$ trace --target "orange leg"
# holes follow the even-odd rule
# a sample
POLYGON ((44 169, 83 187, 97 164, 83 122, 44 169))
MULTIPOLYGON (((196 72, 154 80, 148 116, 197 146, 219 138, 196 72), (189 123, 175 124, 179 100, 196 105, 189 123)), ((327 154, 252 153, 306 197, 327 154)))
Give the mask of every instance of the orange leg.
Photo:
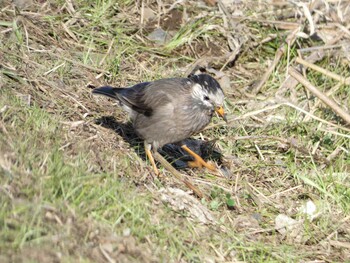
POLYGON ((157 176, 161 175, 160 174, 155 163, 155 161, 151 151, 151 145, 146 143, 145 141, 144 143, 145 151, 149 160, 151 163, 154 171, 157 176))
POLYGON ((194 158, 194 161, 192 161, 188 162, 188 165, 192 168, 202 168, 203 166, 212 171, 216 171, 217 170, 215 166, 206 162, 197 154, 190 149, 185 145, 182 145, 181 148, 183 149, 190 155, 194 158))

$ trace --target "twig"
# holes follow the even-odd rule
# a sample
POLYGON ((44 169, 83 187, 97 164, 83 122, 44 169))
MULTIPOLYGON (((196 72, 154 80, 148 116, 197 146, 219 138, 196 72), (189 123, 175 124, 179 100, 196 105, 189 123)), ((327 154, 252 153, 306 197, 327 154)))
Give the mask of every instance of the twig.
POLYGON ((238 136, 228 137, 231 141, 238 140, 261 140, 265 141, 268 140, 275 141, 279 141, 279 142, 287 145, 291 148, 297 150, 303 154, 307 155, 311 155, 315 160, 324 162, 327 164, 331 163, 328 159, 321 155, 316 153, 312 153, 308 151, 306 147, 302 145, 299 145, 296 140, 291 139, 287 139, 276 136, 252 136, 246 135, 248 136, 238 136))
MULTIPOLYGON (((341 81, 340 83, 339 81, 335 86, 328 90, 326 93, 327 96, 330 96, 339 89, 342 85, 341 81)), ((316 110, 320 103, 323 103, 319 100, 317 100, 314 104, 312 109, 310 109, 310 113, 313 114, 316 110)), ((304 121, 308 121, 310 118, 309 116, 305 116, 304 121)))
MULTIPOLYGON (((269 106, 265 108, 254 111, 249 112, 244 114, 240 116, 235 117, 231 116, 227 117, 228 122, 227 123, 229 124, 235 122, 235 121, 247 118, 261 113, 266 111, 275 109, 281 106, 281 104, 274 104, 276 105, 269 106)), ((215 127, 222 126, 226 124, 226 122, 224 121, 220 121, 217 123, 208 125, 208 126, 204 128, 204 130, 211 129, 215 127)))
POLYGON ((324 242, 330 241, 332 237, 338 233, 339 228, 341 228, 344 224, 345 223, 350 219, 350 216, 348 216, 346 217, 341 220, 340 221, 336 227, 335 227, 334 231, 325 238, 318 243, 320 244, 324 242))
POLYGON ((256 202, 258 206, 261 206, 263 202, 271 204, 272 203, 274 203, 260 191, 254 186, 250 183, 248 181, 247 186, 248 193, 249 191, 252 196, 253 199, 255 203, 256 202), (266 200, 264 201, 260 200, 262 199, 266 200), (253 193, 256 192, 257 194, 253 193), (260 196, 261 198, 261 199, 259 198, 260 196), (255 195, 255 199, 254 197, 255 195))
MULTIPOLYGON (((343 126, 338 125, 320 118, 309 112, 297 106, 290 102, 282 102, 262 109, 250 112, 247 113, 240 116, 236 117, 231 116, 227 117, 228 121, 228 126, 232 123, 238 120, 245 119, 245 118, 253 116, 266 111, 276 109, 282 106, 288 106, 297 110, 308 116, 313 119, 335 128, 350 132, 350 129, 343 126)), ((218 123, 208 125, 204 130, 210 129, 221 126, 225 125, 227 123, 223 121, 216 122, 218 123)), ((344 134, 339 134, 340 136, 344 136, 344 134)))
POLYGON ((348 132, 350 132, 350 129, 346 128, 346 127, 335 124, 331 122, 325 120, 314 115, 299 107, 289 102, 286 102, 280 105, 286 105, 295 109, 309 116, 313 119, 321 122, 330 126, 335 127, 335 128, 344 130, 348 132))
POLYGON ((299 52, 303 53, 313 51, 325 50, 330 49, 336 49, 341 48, 345 46, 345 44, 333 44, 335 45, 331 45, 315 46, 311 47, 303 48, 298 49, 299 52))
POLYGON ((207 181, 203 179, 192 179, 196 182, 200 184, 203 184, 208 185, 212 187, 216 187, 220 188, 228 193, 231 193, 232 191, 232 190, 220 184, 214 183, 210 181, 207 181))
POLYGON ((287 36, 286 41, 280 46, 277 51, 273 62, 260 80, 254 87, 252 91, 253 94, 257 94, 265 84, 274 70, 278 64, 281 58, 285 53, 287 48, 285 44, 285 42, 289 45, 288 46, 288 47, 294 43, 296 39, 297 35, 297 34, 300 30, 300 27, 297 27, 287 36))
MULTIPOLYGON (((109 71, 108 71, 91 66, 87 65, 83 63, 66 57, 61 54, 62 55, 59 55, 54 53, 50 53, 50 55, 51 55, 60 59, 62 59, 73 64, 74 65, 78 65, 84 67, 93 71, 105 73, 109 73, 109 71)), ((47 52, 49 53, 49 51, 47 52)))
MULTIPOLYGON (((281 94, 287 90, 291 90, 295 88, 298 83, 299 82, 292 77, 288 75, 280 87, 277 93, 277 95, 281 94)), ((317 49, 313 51, 310 55, 305 58, 305 60, 313 63, 319 61, 324 58, 325 55, 331 51, 326 52, 326 48, 322 49, 318 48, 317 49)), ((330 45, 334 45, 339 42, 342 38, 344 34, 345 33, 341 32, 338 37, 335 38, 328 42, 326 46, 323 47, 329 47, 330 45)))
POLYGON ((179 180, 182 182, 189 188, 201 199, 204 197, 204 194, 195 186, 187 179, 184 178, 182 174, 175 169, 164 157, 157 152, 155 152, 154 155, 155 159, 158 161, 170 172, 179 180))
POLYGON ((109 45, 108 49, 106 53, 102 59, 101 60, 99 64, 99 66, 103 66, 102 65, 109 54, 113 46, 114 42, 114 38, 113 38, 109 45))
POLYGON ((254 143, 254 147, 255 147, 258 153, 258 155, 259 155, 261 160, 264 161, 265 161, 265 159, 258 145, 254 143))
POLYGON ((291 188, 275 193, 274 193, 267 197, 269 198, 276 197, 274 196, 279 196, 283 194, 286 194, 288 192, 293 191, 299 188, 303 187, 303 185, 298 185, 296 186, 291 188))
POLYGON ((116 262, 107 252, 100 243, 99 246, 100 251, 106 260, 110 263, 116 263, 116 262))
POLYGON ((300 25, 299 23, 282 21, 272 20, 262 19, 251 17, 233 16, 232 17, 233 19, 241 21, 246 20, 253 21, 251 22, 256 22, 264 24, 270 24, 279 29, 288 30, 292 30, 296 28, 296 27, 300 25))
POLYGON ((334 246, 339 247, 350 249, 350 243, 348 242, 343 242, 335 240, 329 240, 330 245, 334 246))
POLYGON ((66 32, 74 41, 79 42, 79 41, 75 35, 68 27, 66 24, 67 23, 61 23, 61 24, 63 28, 66 32))
POLYGON ((301 8, 304 14, 306 20, 307 18, 309 25, 309 34, 310 36, 314 34, 315 30, 315 25, 311 14, 311 10, 308 7, 306 3, 298 2, 296 2, 295 5, 301 8))
POLYGON ((337 114, 344 120, 349 124, 350 124, 350 115, 339 106, 338 105, 334 100, 328 97, 314 86, 306 79, 299 73, 293 68, 291 67, 289 70, 289 74, 297 80, 305 87, 321 100, 328 106, 337 114))
POLYGON ((334 158, 338 156, 338 155, 342 150, 342 148, 338 146, 332 153, 327 156, 327 160, 332 161, 334 158))
POLYGON ((239 53, 240 51, 240 47, 242 46, 238 46, 235 50, 231 52, 229 57, 224 64, 220 69, 220 71, 224 71, 223 70, 228 64, 229 63, 235 59, 239 53))
POLYGON ((334 24, 340 29, 347 35, 348 35, 348 38, 350 36, 350 32, 348 28, 349 27, 346 27, 338 23, 334 24))
POLYGON ((344 84, 349 85, 350 83, 350 77, 346 78, 345 78, 327 70, 314 64, 307 61, 299 57, 297 57, 295 61, 298 63, 310 68, 323 74, 331 78, 341 82, 341 84, 344 84))
POLYGON ((235 57, 239 54, 241 49, 241 45, 238 39, 240 39, 236 36, 241 34, 238 32, 240 31, 236 21, 233 20, 231 14, 227 9, 225 5, 221 0, 217 0, 218 6, 220 11, 223 15, 224 27, 227 27, 227 30, 225 30, 225 34, 227 39, 228 44, 230 48, 233 52, 231 54, 229 58, 221 68, 220 71, 222 71, 230 61, 233 61, 235 57))
MULTIPOLYGON (((42 53, 46 53, 59 59, 62 59, 73 64, 74 65, 78 65, 93 71, 104 73, 109 73, 109 71, 108 71, 91 66, 85 64, 81 62, 68 58, 61 54, 56 54, 51 51, 53 50, 33 50, 32 52, 42 53)), ((34 63, 36 62, 32 61, 30 62, 34 63)))
POLYGON ((227 53, 224 55, 216 57, 215 56, 207 57, 202 57, 198 59, 194 62, 185 70, 184 75, 187 76, 194 72, 195 71, 200 68, 204 68, 206 69, 214 66, 217 67, 221 67, 230 59, 234 60, 237 54, 235 49, 234 51, 227 53))
POLYGON ((329 133, 334 135, 339 136, 350 139, 350 135, 349 134, 345 134, 330 130, 325 129, 320 127, 320 128, 317 129, 326 133, 329 133))
POLYGON ((57 69, 65 65, 66 62, 64 62, 60 64, 49 70, 44 73, 43 72, 43 76, 45 76, 51 73, 52 72, 56 71, 57 69))

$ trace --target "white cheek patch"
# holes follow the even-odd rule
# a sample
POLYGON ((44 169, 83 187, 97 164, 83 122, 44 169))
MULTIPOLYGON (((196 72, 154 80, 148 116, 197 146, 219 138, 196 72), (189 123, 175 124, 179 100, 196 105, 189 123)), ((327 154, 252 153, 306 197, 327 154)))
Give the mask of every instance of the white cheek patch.
POLYGON ((224 94, 222 90, 220 89, 216 89, 218 90, 214 93, 213 94, 210 90, 209 92, 210 93, 199 84, 197 83, 192 86, 192 97, 195 99, 199 100, 205 105, 209 107, 212 107, 214 103, 214 105, 223 105, 224 99, 224 94), (207 95, 210 99, 210 101, 203 98, 207 95))
POLYGON ((224 94, 222 90, 217 90, 217 93, 215 95, 213 94, 214 101, 215 105, 222 105, 224 101, 224 94))
POLYGON ((201 85, 197 83, 198 84, 193 85, 192 90, 192 94, 193 98, 196 98, 202 100, 203 95, 204 97, 204 92, 202 87, 201 85))

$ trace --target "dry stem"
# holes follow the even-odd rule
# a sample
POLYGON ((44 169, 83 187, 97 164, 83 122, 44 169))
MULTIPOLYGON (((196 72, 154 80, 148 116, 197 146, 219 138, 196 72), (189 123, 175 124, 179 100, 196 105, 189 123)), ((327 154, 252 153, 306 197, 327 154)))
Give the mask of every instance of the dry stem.
POLYGON ((158 161, 170 172, 179 180, 182 182, 196 194, 199 198, 203 198, 204 196, 204 194, 195 186, 179 172, 161 155, 157 152, 156 153, 155 151, 154 156, 156 159, 158 161))
POLYGON ((350 115, 339 106, 338 105, 335 101, 327 96, 314 86, 306 79, 299 73, 293 68, 291 67, 289 70, 289 74, 297 80, 305 87, 321 100, 328 106, 337 114, 344 120, 349 124, 350 124, 350 115))

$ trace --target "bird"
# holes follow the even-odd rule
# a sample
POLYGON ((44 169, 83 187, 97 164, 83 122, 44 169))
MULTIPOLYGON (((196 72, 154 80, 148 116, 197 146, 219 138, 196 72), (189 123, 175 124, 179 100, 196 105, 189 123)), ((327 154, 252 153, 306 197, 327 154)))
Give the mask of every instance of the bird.
POLYGON ((150 82, 142 82, 130 87, 120 88, 109 86, 104 86, 93 89, 92 93, 109 97, 118 101, 123 110, 127 112, 132 122, 134 130, 139 137, 144 140, 144 146, 146 154, 153 168, 155 174, 159 176, 159 171, 156 165, 152 152, 155 152, 163 146, 170 143, 176 143, 180 145, 182 149, 192 156, 194 160, 187 163, 192 168, 200 168, 205 167, 212 171, 216 171, 216 167, 206 162, 197 154, 190 149, 183 141, 194 134, 199 132, 209 124, 215 112, 227 122, 225 112, 223 107, 225 96, 220 84, 211 76, 207 74, 200 74, 196 75, 192 74, 186 78, 182 77, 161 79, 150 82))

